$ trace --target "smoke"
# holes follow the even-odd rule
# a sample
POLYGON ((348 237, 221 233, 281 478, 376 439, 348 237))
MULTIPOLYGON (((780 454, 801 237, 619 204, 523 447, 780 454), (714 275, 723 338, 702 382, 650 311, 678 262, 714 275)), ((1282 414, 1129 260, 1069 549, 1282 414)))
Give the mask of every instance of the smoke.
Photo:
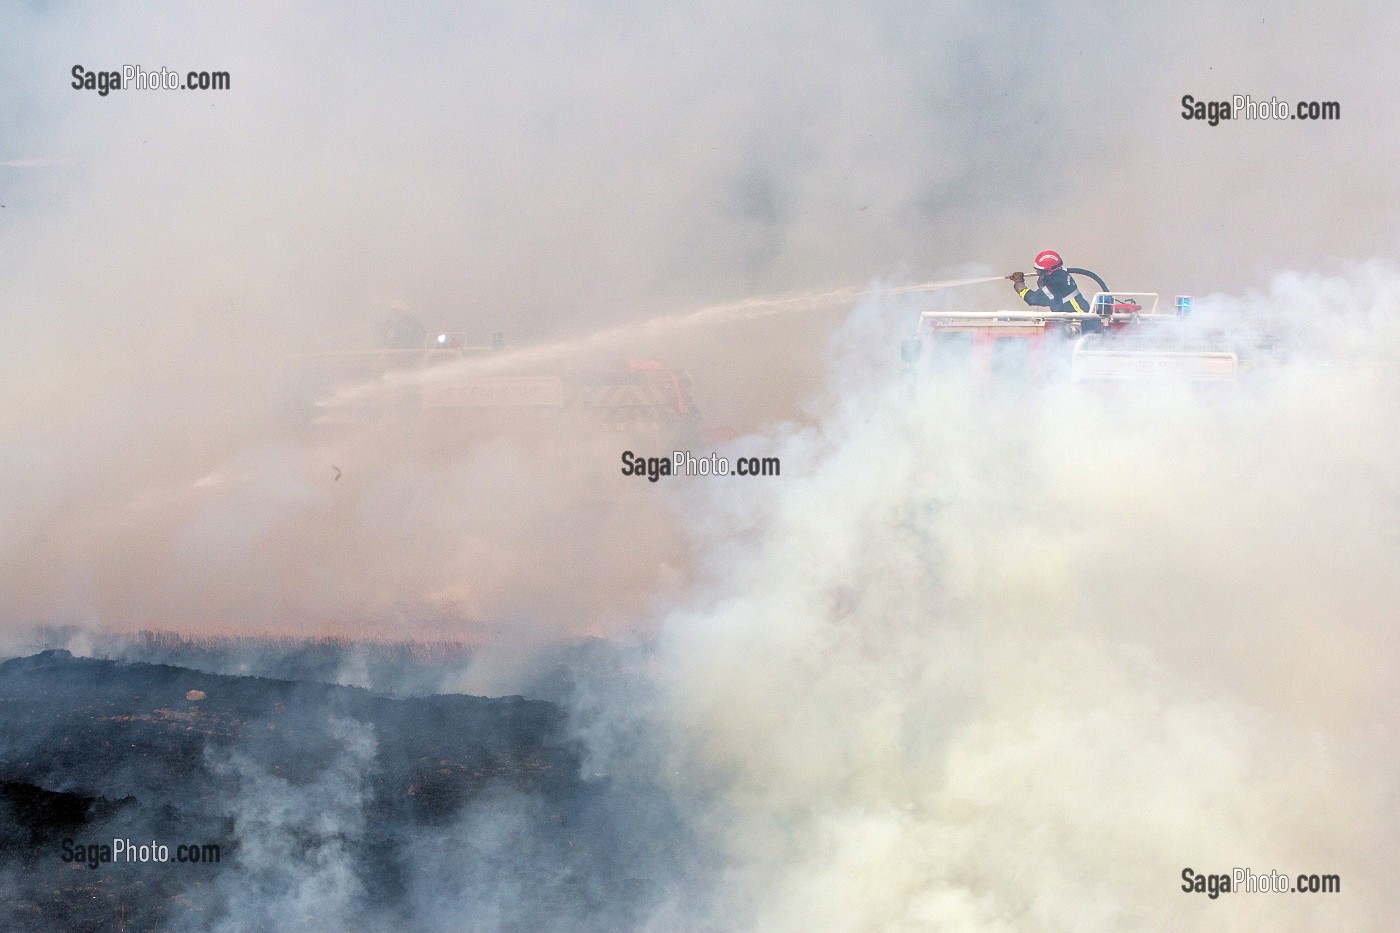
POLYGON ((329 754, 323 755, 324 771, 307 780, 291 781, 253 758, 236 753, 215 764, 215 774, 233 787, 227 809, 232 819, 237 868, 221 874, 186 919, 191 929, 229 930, 305 928, 338 930, 353 925, 366 890, 354 855, 365 829, 364 809, 370 795, 366 773, 375 756, 377 744, 373 728, 355 720, 330 720, 324 728, 329 754))
MULTIPOLYGON (((1298 11, 1257 3, 1141 9, 1078 3, 752 5, 725 2, 673 7, 289 5, 274 32, 251 6, 158 15, 132 4, 7 5, 0 62, 0 486, 0 625, 7 635, 33 623, 200 633, 445 639, 497 645, 463 685, 505 691, 528 648, 569 636, 658 633, 646 688, 595 683, 589 723, 599 768, 660 785, 682 806, 705 857, 652 925, 728 929, 1363 927, 1393 913, 1394 726, 1396 270, 1348 262, 1392 253, 1399 231, 1387 67, 1400 13, 1374 2, 1298 11), (390 429, 330 442, 305 433, 306 400, 291 392, 299 353, 347 342, 396 299, 434 327, 533 347, 637 329, 619 353, 660 356, 693 373, 705 417, 785 465, 779 481, 620 486, 611 438, 491 439, 462 456, 430 456, 415 432, 390 429), (1201 315, 1290 338, 1291 365, 1219 396, 1178 387, 1099 398, 1065 386, 1030 401, 902 402, 893 375, 896 339, 918 309, 953 298, 863 301, 830 348, 844 305, 647 332, 641 323, 772 295, 848 294, 866 283, 1007 272, 1047 245, 1122 286, 1202 294, 1201 315), (1207 901, 1178 891, 1181 867, 1226 872, 1236 864, 1341 873, 1344 895, 1207 901), (1235 95, 1340 101, 1340 122, 1206 125, 1180 119, 1182 95, 1217 101, 1235 95), (68 87, 70 67, 228 69, 231 91, 90 93, 68 87)), ((312 879, 337 921, 357 895, 331 878, 312 879)), ((989 284, 955 299, 986 308, 1010 298, 989 284)), ((270 893, 271 910, 300 910, 293 890, 270 893)))
POLYGON ((1400 269, 1377 262, 1339 276, 1281 275, 1264 294, 1201 301, 1203 331, 1229 319, 1237 330, 1293 336, 1291 364, 1220 392, 1167 383, 1111 393, 1065 385, 1031 399, 924 397, 913 403, 870 348, 896 310, 876 299, 858 308, 840 335, 826 416, 811 428, 769 436, 785 467, 780 482, 716 482, 693 503, 705 566, 691 596, 667 614, 652 662, 649 699, 618 702, 597 722, 594 750, 606 766, 654 773, 675 796, 723 868, 695 881, 704 910, 658 921, 656 928, 781 930, 1237 928, 1260 929, 1381 929, 1397 907, 1382 881, 1395 871, 1395 681, 1400 663, 1394 645, 1397 473, 1396 313, 1400 313, 1400 269), (1343 895, 1235 895, 1218 901, 1180 891, 1182 869, 1340 873, 1343 895), (660 737, 641 754, 613 735, 660 737))
MULTIPOLYGON (((295 431, 307 400, 288 395, 304 350, 341 345, 399 299, 431 326, 528 348, 623 331, 616 353, 659 356, 692 373, 707 421, 740 434, 793 416, 822 379, 825 338, 847 307, 819 304, 798 315, 707 315, 703 328, 636 326, 768 295, 853 294, 872 278, 913 283, 965 262, 1002 273, 1047 245, 1123 284, 1177 291, 1237 290, 1279 268, 1384 253, 1394 242, 1397 194, 1387 165, 1388 123, 1371 118, 1379 81, 1326 63, 1389 47, 1397 14, 1380 4, 1284 13, 1254 5, 1127 12, 1095 4, 1017 3, 939 8, 891 2, 806 10, 727 3, 609 12, 571 3, 550 12, 490 4, 469 9, 292 6, 272 36, 246 7, 156 17, 129 4, 7 7, 0 101, 7 116, 0 155, 0 247, 10 259, 0 291, 0 483, 25 492, 0 506, 0 617, 8 630, 31 622, 232 632, 476 638, 474 626, 570 612, 565 634, 624 631, 688 570, 671 517, 653 515, 632 547, 620 518, 594 543, 597 501, 612 493, 614 448, 580 447, 562 468, 526 446, 450 467, 395 466, 418 438, 388 437, 376 462, 345 464, 295 431), (1238 93, 1341 101, 1342 122, 1199 126, 1179 118, 1181 94, 1213 99, 1238 93), (228 70, 230 91, 93 93, 69 87, 72 66, 228 70), (329 483, 333 467, 380 475, 360 499, 329 483), (489 495, 513 515, 455 525, 444 516, 483 510, 489 495)), ((966 290, 979 308, 1007 296, 991 285, 966 290)))

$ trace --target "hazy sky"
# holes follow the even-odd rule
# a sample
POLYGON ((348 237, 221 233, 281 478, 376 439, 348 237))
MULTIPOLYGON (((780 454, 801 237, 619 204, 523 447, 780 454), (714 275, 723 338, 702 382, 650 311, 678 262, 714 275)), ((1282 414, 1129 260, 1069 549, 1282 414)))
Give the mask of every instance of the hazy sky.
MULTIPOLYGON (((1379 2, 1279 13, 1272 3, 1125 8, 1115 4, 890 2, 759 5, 722 0, 700 4, 227 4, 214 8, 130 3, 6 4, 0 17, 0 483, 23 493, 4 507, 0 572, 10 575, 61 552, 76 576, 54 589, 78 593, 92 570, 74 540, 98 553, 171 550, 171 540, 227 540, 215 517, 136 535, 127 503, 154 500, 232 462, 265 475, 256 503, 224 502, 243 521, 316 507, 325 491, 280 485, 288 452, 267 450, 286 405, 277 388, 294 351, 349 342, 399 299, 431 326, 531 345, 742 297, 1022 269, 1046 246, 1126 287, 1198 294, 1263 288, 1272 273, 1394 255, 1400 194, 1394 174, 1397 10, 1379 2), (1341 121, 1206 125, 1181 119, 1181 96, 1220 100, 1234 95, 1339 101, 1341 121), (97 69, 228 70, 230 91, 90 91, 71 88, 73 65, 97 69)), ((832 328, 850 309, 842 306, 617 346, 618 353, 660 356, 690 371, 708 421, 742 430, 796 414, 824 372, 832 328)), ((442 514, 388 498, 353 514, 376 529, 380 514, 442 514)), ((969 305, 997 308, 1015 298, 1001 283, 964 290, 969 305)), ((387 603, 410 576, 363 599, 387 603)), ((248 595, 234 572, 218 592, 248 595)))
MULTIPOLYGON (((1389 252, 1396 233, 1391 49, 1399 15, 1387 4, 1346 4, 1280 15, 1273 4, 1189 4, 1127 12, 1114 4, 707 4, 674 5, 502 4, 244 4, 154 12, 147 4, 9 5, 3 14, 0 155, 0 168, 7 325, 19 339, 112 324, 116 316, 236 342, 282 319, 333 330, 399 297, 426 317, 530 341, 722 299, 894 277, 922 277, 969 262, 1008 272, 1047 246, 1118 281, 1193 292, 1257 285, 1261 272, 1389 252), (1340 122, 1208 126, 1181 119, 1180 97, 1338 100, 1340 122), (71 66, 229 70, 231 91, 130 91, 103 96, 69 87, 71 66)), ((32 354, 8 338, 6 353, 32 354)))

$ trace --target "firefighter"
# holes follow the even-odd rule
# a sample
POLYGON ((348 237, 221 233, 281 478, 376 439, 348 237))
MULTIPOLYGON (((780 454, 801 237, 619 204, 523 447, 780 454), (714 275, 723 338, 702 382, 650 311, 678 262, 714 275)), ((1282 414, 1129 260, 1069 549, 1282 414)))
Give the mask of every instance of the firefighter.
POLYGON ((1023 273, 1017 272, 1008 276, 1020 297, 1029 305, 1047 307, 1051 310, 1080 313, 1090 313, 1089 300, 1082 294, 1074 279, 1066 270, 1059 254, 1051 250, 1044 250, 1036 256, 1034 263, 1037 274, 1036 288, 1032 289, 1025 284, 1023 273))

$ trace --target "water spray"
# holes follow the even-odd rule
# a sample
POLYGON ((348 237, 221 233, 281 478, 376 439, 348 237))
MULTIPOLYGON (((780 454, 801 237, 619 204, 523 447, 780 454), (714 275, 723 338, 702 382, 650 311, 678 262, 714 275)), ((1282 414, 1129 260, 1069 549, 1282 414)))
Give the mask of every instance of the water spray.
MULTIPOLYGON (((659 315, 643 321, 623 324, 583 336, 466 359, 459 364, 441 365, 388 380, 393 383, 404 382, 450 381, 460 377, 464 370, 485 373, 493 371, 545 365, 618 344, 703 326, 757 320, 784 314, 810 311, 845 302, 853 302, 870 295, 901 295, 931 292, 949 288, 985 284, 1004 280, 1002 275, 929 281, 900 286, 852 287, 774 297, 754 297, 712 305, 689 311, 659 315)), ((379 392, 386 380, 378 379, 353 387, 339 389, 322 404, 338 405, 379 392)))
POLYGON ((1001 275, 973 278, 929 281, 902 286, 858 288, 853 287, 775 297, 754 297, 712 305, 691 311, 660 315, 640 322, 624 324, 584 336, 495 355, 480 362, 492 366, 542 362, 562 356, 599 348, 621 341, 709 325, 761 319, 782 314, 808 311, 877 294, 898 295, 931 292, 946 288, 985 284, 1003 280, 1001 275))

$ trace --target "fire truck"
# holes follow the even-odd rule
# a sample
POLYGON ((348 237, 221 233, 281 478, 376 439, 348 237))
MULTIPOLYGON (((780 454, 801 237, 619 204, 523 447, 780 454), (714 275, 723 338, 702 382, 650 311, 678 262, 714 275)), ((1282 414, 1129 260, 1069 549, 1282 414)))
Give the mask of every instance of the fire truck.
POLYGON ((953 376, 993 385, 1023 385, 1065 378, 1077 383, 1107 383, 1170 379, 1202 383, 1234 380, 1250 353, 1224 335, 1192 326, 1190 297, 1178 296, 1170 310, 1161 310, 1158 293, 1110 291, 1098 276, 1083 269, 1068 270, 1094 279, 1101 289, 1092 297, 1090 313, 1058 312, 1040 308, 992 311, 928 311, 921 313, 915 333, 903 342, 902 357, 910 374, 916 378, 933 375, 953 376))
POLYGON ((401 434, 408 428, 432 446, 449 447, 457 442, 499 435, 567 433, 572 429, 616 434, 639 443, 663 445, 691 440, 700 433, 700 416, 692 396, 690 376, 657 360, 620 358, 569 365, 532 365, 526 361, 513 363, 498 336, 490 346, 468 346, 452 334, 432 335, 421 349, 385 348, 305 354, 302 362, 317 389, 312 423, 323 435, 366 430, 380 424, 401 434))

